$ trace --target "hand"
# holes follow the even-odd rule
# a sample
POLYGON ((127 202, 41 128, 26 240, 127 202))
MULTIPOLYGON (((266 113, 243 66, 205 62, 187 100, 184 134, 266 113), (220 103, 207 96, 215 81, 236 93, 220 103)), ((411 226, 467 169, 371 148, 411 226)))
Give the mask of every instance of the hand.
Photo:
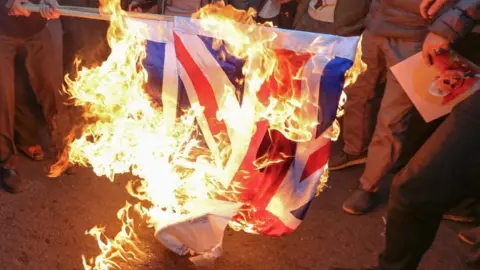
POLYGON ((134 0, 129 4, 128 9, 128 11, 139 12, 143 12, 142 8, 138 7, 142 4, 142 1, 140 0, 134 0))
POLYGON ((60 6, 57 1, 58 0, 41 0, 40 5, 40 12, 41 16, 47 19, 56 19, 60 17, 60 14, 58 10, 60 7, 60 6))
POLYGON ((434 33, 430 32, 427 36, 423 44, 423 50, 422 48, 423 56, 424 60, 427 65, 432 65, 433 63, 434 56, 448 51, 450 50, 450 42, 446 39, 445 38, 434 33))
POLYGON ((28 1, 22 0, 12 0, 8 2, 6 6, 7 7, 9 8, 8 15, 13 16, 22 16, 29 17, 31 13, 31 12, 25 9, 22 5, 24 3, 28 1))
POLYGON ((448 2, 451 2, 451 0, 423 0, 420 4, 420 12, 423 18, 427 19, 431 19, 437 14, 439 10, 445 6, 448 2))

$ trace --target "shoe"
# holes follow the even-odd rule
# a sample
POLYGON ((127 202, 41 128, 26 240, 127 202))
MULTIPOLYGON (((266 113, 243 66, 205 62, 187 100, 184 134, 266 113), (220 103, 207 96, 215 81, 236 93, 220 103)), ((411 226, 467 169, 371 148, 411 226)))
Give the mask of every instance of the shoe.
POLYGON ((44 159, 45 155, 45 154, 41 146, 39 145, 33 145, 31 146, 17 146, 18 149, 28 157, 35 161, 41 161, 44 159))
POLYGON ((454 213, 447 213, 443 215, 443 219, 446 220, 448 220, 460 223, 473 223, 476 221, 476 217, 474 216, 459 215, 454 213))
POLYGON ((329 162, 329 170, 333 171, 338 170, 357 165, 365 164, 367 160, 367 152, 365 152, 359 155, 353 155, 343 152, 345 151, 341 151, 339 152, 334 154, 330 157, 329 162))
POLYGON ((466 262, 470 265, 475 266, 479 266, 480 264, 480 243, 478 243, 474 245, 471 252, 467 255, 467 259, 466 262))
POLYGON ((21 177, 13 170, 12 169, 0 168, 0 177, 1 183, 7 191, 14 194, 23 191, 24 187, 23 181, 21 177))
POLYGON ((366 191, 358 187, 350 196, 343 205, 343 210, 348 213, 354 215, 362 215, 367 213, 374 209, 376 205, 375 193, 366 191))
POLYGON ((474 199, 467 199, 463 201, 460 204, 443 215, 443 219, 462 223, 474 223, 476 220, 476 216, 475 207, 477 203, 478 202, 474 199))
POLYGON ((458 235, 459 239, 466 243, 470 245, 474 245, 476 243, 480 243, 480 226, 469 230, 461 231, 458 235))

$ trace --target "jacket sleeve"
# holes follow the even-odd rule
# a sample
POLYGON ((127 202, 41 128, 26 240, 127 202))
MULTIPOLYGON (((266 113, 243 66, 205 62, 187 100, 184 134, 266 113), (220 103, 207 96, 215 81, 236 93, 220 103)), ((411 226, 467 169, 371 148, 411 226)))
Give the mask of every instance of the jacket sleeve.
POLYGON ((450 9, 445 13, 436 19, 429 28, 429 31, 439 35, 447 39, 452 43, 453 43, 473 30, 476 24, 480 19, 480 0, 460 0, 454 7, 450 9))

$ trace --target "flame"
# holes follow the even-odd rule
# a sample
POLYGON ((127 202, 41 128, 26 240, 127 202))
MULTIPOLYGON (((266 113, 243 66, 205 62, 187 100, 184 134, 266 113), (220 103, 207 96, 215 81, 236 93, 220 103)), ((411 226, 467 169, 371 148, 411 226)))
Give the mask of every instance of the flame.
MULTIPOLYGON (((367 68, 367 64, 362 60, 362 45, 363 34, 359 40, 357 46, 356 52, 353 64, 350 68, 345 74, 345 79, 344 88, 354 84, 357 80, 359 76, 365 72, 367 68)), ((340 125, 338 121, 339 120, 335 120, 330 130, 325 133, 327 137, 336 142, 340 134, 340 125)), ((346 92, 342 91, 336 116, 339 118, 344 115, 344 106, 347 101, 347 97, 346 92)), ((325 177, 328 178, 328 175, 325 177)))
MULTIPOLYGON (((70 164, 78 164, 92 167, 96 175, 105 176, 113 182, 118 174, 130 173, 135 177, 127 186, 128 193, 139 202, 134 205, 128 202, 116 215, 123 227, 112 239, 106 237, 102 227, 94 227, 86 233, 93 236, 99 245, 100 254, 94 258, 82 258, 85 269, 111 269, 120 267, 117 261, 142 261, 147 258, 135 233, 135 223, 132 214, 156 229, 170 223, 185 214, 203 211, 188 203, 195 200, 221 197, 233 201, 241 201, 237 195, 242 187, 235 183, 227 189, 221 181, 233 173, 225 166, 235 146, 227 139, 226 134, 216 134, 219 152, 214 153, 204 146, 195 120, 204 110, 198 104, 194 104, 177 119, 172 129, 162 111, 145 91, 148 75, 142 63, 146 56, 146 29, 140 24, 128 19, 127 15, 120 7, 120 0, 101 0, 101 12, 111 14, 111 21, 107 36, 111 53, 107 60, 98 66, 91 68, 80 68, 74 81, 66 77, 65 91, 74 105, 83 108, 83 119, 73 129, 66 139, 67 146, 57 162, 51 169, 50 176, 57 176, 70 164)), ((286 77, 301 80, 302 70, 282 70, 278 67, 286 64, 270 46, 278 34, 256 25, 251 16, 256 11, 238 11, 219 2, 201 9, 195 15, 204 30, 222 34, 224 41, 216 40, 215 47, 224 46, 229 54, 245 61, 242 71, 245 77, 243 82, 244 91, 240 114, 229 109, 232 102, 238 102, 235 95, 226 94, 219 106, 217 120, 229 123, 230 137, 240 141, 248 139, 254 134, 259 122, 267 122, 271 130, 277 130, 290 140, 302 142, 312 139, 314 129, 318 123, 306 116, 314 104, 310 104, 308 93, 298 93, 286 77), (275 78, 275 83, 281 86, 282 93, 264 93, 262 87, 271 78, 275 78)), ((249 215, 256 210, 247 204, 241 214, 246 221, 238 220, 230 225, 234 228, 254 233, 261 224, 248 223, 249 215)), ((258 169, 290 158, 281 152, 277 157, 265 155, 253 162, 258 169)), ((321 187, 325 186, 327 171, 321 181, 321 187)), ((225 88, 225 93, 235 93, 234 89, 225 88)))

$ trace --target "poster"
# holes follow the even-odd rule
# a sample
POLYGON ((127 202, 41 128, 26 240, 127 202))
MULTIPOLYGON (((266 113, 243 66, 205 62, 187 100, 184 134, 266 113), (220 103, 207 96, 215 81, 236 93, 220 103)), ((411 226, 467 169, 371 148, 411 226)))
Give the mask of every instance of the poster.
POLYGON ((391 70, 415 106, 426 122, 429 122, 450 113, 453 108, 457 104, 472 94, 480 88, 480 68, 469 61, 454 51, 449 51, 435 56, 433 66, 427 66, 424 61, 421 52, 392 67, 391 70))

